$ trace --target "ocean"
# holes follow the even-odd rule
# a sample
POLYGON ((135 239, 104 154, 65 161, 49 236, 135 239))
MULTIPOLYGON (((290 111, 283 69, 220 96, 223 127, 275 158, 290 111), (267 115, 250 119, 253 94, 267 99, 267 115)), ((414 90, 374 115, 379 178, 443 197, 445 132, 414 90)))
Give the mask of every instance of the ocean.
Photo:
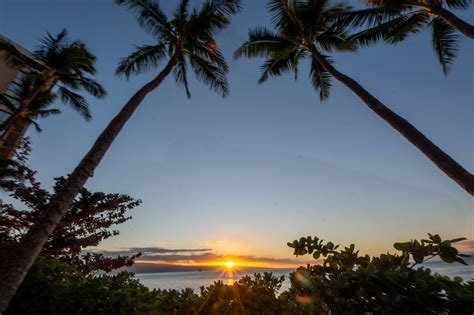
MULTIPOLYGON (((200 271, 178 272, 148 273, 135 274, 141 283, 151 289, 174 289, 181 290, 187 288, 192 288, 196 293, 200 292, 200 287, 209 285, 216 281, 221 281, 227 284, 231 284, 244 276, 248 275, 252 276, 255 273, 271 272, 276 276, 285 276, 285 280, 282 286, 281 291, 288 289, 290 285, 289 274, 295 269, 247 269, 243 270, 235 270, 231 272, 227 271, 200 271)), ((434 272, 451 277, 460 276, 466 281, 474 279, 474 265, 467 266, 456 264, 448 264, 441 262, 433 262, 425 265, 434 272)))

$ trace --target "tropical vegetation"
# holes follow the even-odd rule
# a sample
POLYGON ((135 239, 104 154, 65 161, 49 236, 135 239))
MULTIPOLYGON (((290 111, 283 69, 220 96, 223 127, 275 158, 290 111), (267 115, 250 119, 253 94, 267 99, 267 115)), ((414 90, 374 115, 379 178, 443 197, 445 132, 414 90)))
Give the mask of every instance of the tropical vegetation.
MULTIPOLYGON (((139 25, 155 42, 138 46, 117 64, 116 75, 128 79, 135 75, 154 72, 154 77, 131 96, 120 111, 109 123, 70 175, 57 178, 51 193, 38 182, 36 174, 27 164, 30 148, 28 140, 22 138, 30 124, 40 130, 37 119, 61 113, 52 106, 59 100, 69 105, 87 120, 92 118, 87 100, 79 91, 83 91, 99 99, 106 95, 105 89, 90 76, 96 74, 95 57, 82 41, 68 39, 66 29, 55 36, 48 33, 30 59, 10 44, 1 41, 0 49, 14 67, 28 68, 16 91, 18 104, 5 94, 0 94, 0 100, 11 116, 0 125, 0 147, 11 141, 9 150, 0 152, 0 187, 14 202, 0 204, 0 305, 0 312, 8 314, 210 314, 361 314, 384 313, 469 314, 474 308, 474 282, 442 276, 420 265, 433 258, 448 263, 466 264, 465 257, 452 245, 465 239, 442 240, 439 235, 430 235, 426 240, 397 243, 393 247, 402 254, 384 254, 374 257, 360 255, 353 244, 343 248, 315 237, 304 237, 289 243, 296 256, 310 254, 316 260, 314 265, 299 268, 290 274, 290 287, 283 288, 284 280, 268 273, 245 277, 232 285, 217 282, 196 292, 192 290, 151 290, 140 284, 133 274, 116 270, 132 265, 140 253, 119 257, 110 257, 87 249, 119 233, 112 227, 130 220, 127 213, 142 202, 127 195, 88 191, 84 186, 137 108, 170 76, 183 88, 187 98, 191 97, 189 74, 223 97, 229 95, 228 66, 215 36, 229 25, 231 17, 240 11, 240 0, 204 0, 192 8, 189 0, 179 0, 169 17, 156 0, 115 0, 116 4, 134 13, 139 25), (14 134, 19 127, 23 132, 14 134)), ((368 8, 356 10, 345 2, 325 0, 270 0, 268 6, 274 29, 260 27, 249 31, 248 38, 234 54, 235 58, 265 58, 258 83, 288 72, 298 73, 302 60, 309 60, 309 78, 321 101, 329 99, 333 78, 346 86, 363 101, 368 108, 402 135, 449 177, 470 194, 474 196, 474 176, 405 119, 385 105, 354 79, 339 71, 334 65, 332 54, 336 52, 356 52, 360 47, 380 41, 397 43, 427 27, 431 28, 433 47, 446 74, 455 59, 458 46, 458 32, 474 39, 474 27, 454 14, 451 9, 468 9, 472 4, 472 0, 367 0, 368 8)))
POLYGON ((447 9, 466 10, 473 5, 471 0, 432 0, 428 1, 422 0, 366 0, 370 7, 360 10, 355 10, 345 14, 340 23, 347 23, 354 27, 363 27, 361 31, 352 35, 351 39, 355 40, 364 45, 371 44, 377 41, 382 40, 388 43, 397 43, 405 39, 412 34, 418 33, 427 27, 431 33, 433 48, 445 74, 447 74, 456 56, 459 45, 459 31, 474 40, 474 26, 467 23, 447 9))
POLYGON ((474 281, 465 282, 460 278, 451 278, 434 273, 425 267, 414 266, 433 256, 440 256, 446 262, 464 262, 462 257, 452 245, 461 239, 444 241, 437 235, 430 235, 429 239, 395 244, 395 248, 401 251, 401 255, 383 254, 378 257, 360 256, 353 244, 341 250, 331 242, 326 243, 318 238, 305 237, 288 244, 299 255, 312 254, 316 259, 323 258, 319 263, 299 268, 290 274, 289 289, 282 289, 284 277, 275 277, 272 273, 256 274, 252 277, 246 276, 230 286, 218 281, 196 292, 191 289, 179 290, 148 289, 131 274, 127 272, 97 275, 83 273, 74 265, 51 258, 39 257, 23 283, 5 314, 142 314, 317 314, 463 314, 470 314, 474 308, 474 281))
POLYGON ((37 64, 31 67, 29 59, 22 58, 22 54, 12 45, 8 43, 0 43, 0 50, 6 51, 10 61, 14 66, 28 69, 22 78, 14 92, 19 99, 15 100, 3 93, 0 99, 11 114, 0 126, 2 146, 8 140, 8 150, 2 151, 0 158, 5 159, 11 158, 26 130, 30 124, 35 124, 37 131, 41 130, 35 120, 38 116, 42 118, 52 115, 61 113, 58 109, 49 108, 58 98, 64 103, 69 105, 85 119, 89 121, 92 117, 88 103, 85 97, 75 91, 82 90, 99 99, 105 97, 107 91, 96 81, 86 75, 94 75, 96 71, 94 64, 96 59, 83 42, 77 40, 71 41, 68 37, 67 30, 65 29, 55 36, 48 34, 40 40, 41 44, 32 56, 37 64), (14 128, 23 130, 12 136, 14 128))
POLYGON ((264 83, 270 76, 279 76, 286 72, 298 72, 298 66, 303 59, 309 58, 311 62, 310 70, 310 80, 315 90, 319 92, 319 97, 322 102, 330 97, 331 78, 334 78, 347 87, 363 101, 367 107, 397 131, 418 149, 442 171, 470 194, 474 196, 474 176, 405 119, 390 109, 355 80, 339 71, 334 67, 330 53, 344 51, 357 51, 358 43, 367 37, 358 34, 357 40, 349 40, 349 34, 352 24, 343 22, 352 11, 352 7, 343 2, 333 2, 329 0, 308 0, 304 1, 288 0, 270 0, 268 7, 275 30, 262 27, 250 30, 247 41, 234 53, 236 58, 245 57, 249 58, 262 57, 267 58, 261 68, 259 83, 264 83))
POLYGON ((127 76, 141 73, 159 66, 160 62, 166 61, 165 66, 154 78, 135 93, 113 119, 97 139, 93 146, 48 202, 45 213, 36 221, 22 238, 19 245, 13 249, 0 267, 0 283, 9 285, 0 285, 0 307, 8 303, 47 241, 88 179, 93 174, 95 169, 123 127, 148 94, 157 88, 172 71, 176 81, 184 86, 187 95, 190 96, 187 77, 187 67, 189 62, 198 80, 224 96, 228 95, 228 84, 226 78, 228 67, 222 54, 217 47, 215 35, 229 25, 229 16, 236 14, 240 8, 240 0, 207 0, 197 8, 190 10, 189 0, 181 0, 170 19, 166 16, 157 2, 150 0, 117 0, 117 4, 133 10, 136 14, 139 25, 156 39, 155 45, 145 45, 137 49, 121 61, 116 72, 127 76))

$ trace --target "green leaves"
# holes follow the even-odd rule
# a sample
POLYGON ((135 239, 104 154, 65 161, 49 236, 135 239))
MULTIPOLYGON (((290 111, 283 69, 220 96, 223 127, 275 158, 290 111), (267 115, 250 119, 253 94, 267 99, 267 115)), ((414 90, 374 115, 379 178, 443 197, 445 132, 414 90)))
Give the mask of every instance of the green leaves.
POLYGON ((129 10, 135 11, 138 23, 145 30, 159 40, 170 40, 176 37, 175 31, 164 12, 162 10, 157 1, 149 0, 116 0, 117 5, 127 6, 129 10))
POLYGON ((468 9, 473 3, 473 1, 471 0, 444 0, 444 1, 449 8, 458 9, 468 9))
MULTIPOLYGON (((246 41, 234 53, 235 58, 247 57, 246 58, 264 57, 265 60, 261 67, 261 75, 257 83, 262 83, 272 76, 279 76, 287 72, 293 72, 297 78, 301 61, 307 58, 311 58, 311 66, 309 70, 309 74, 312 85, 319 94, 321 102, 329 98, 331 85, 330 75, 312 56, 310 47, 326 52, 349 51, 355 51, 357 47, 353 42, 347 40, 347 31, 349 23, 341 23, 341 19, 349 12, 351 6, 341 3, 331 3, 331 1, 304 0, 271 0, 268 5, 275 31, 262 27, 250 30, 246 41)), ((327 60, 330 56, 325 56, 327 60)))
POLYGON ((433 47, 437 55, 439 63, 441 64, 444 73, 446 76, 457 54, 459 36, 456 32, 451 26, 441 19, 436 17, 431 21, 432 35, 432 41, 433 47))
MULTIPOLYGON (((331 80, 331 76, 319 63, 315 58, 312 58, 311 66, 310 71, 310 79, 313 86, 316 91, 319 91, 319 96, 321 101, 324 101, 328 99, 330 94, 330 90, 332 85, 331 80)), ((328 59, 329 61, 328 56, 324 56, 328 59)))
POLYGON ((135 46, 135 50, 127 57, 122 59, 119 64, 116 70, 116 75, 124 75, 128 79, 131 75, 135 75, 143 73, 149 71, 154 68, 157 67, 166 56, 166 46, 163 44, 156 45, 151 45, 135 46))
POLYGON ((217 47, 215 35, 229 24, 229 16, 237 13, 240 9, 240 0, 207 0, 191 11, 189 7, 190 0, 181 0, 173 11, 171 18, 167 17, 156 0, 116 0, 117 4, 126 6, 136 12, 139 24, 155 37, 159 43, 152 45, 146 45, 139 47, 127 57, 120 62, 115 73, 128 77, 133 74, 139 74, 157 68, 162 60, 176 54, 178 58, 173 70, 175 81, 184 87, 187 97, 191 97, 188 78, 188 63, 189 63, 198 80, 223 96, 229 95, 229 88, 226 76, 228 70, 228 66, 222 54, 217 47))
POLYGON ((86 121, 90 121, 92 118, 90 111, 89 106, 85 98, 82 96, 62 86, 58 86, 58 92, 60 97, 63 102, 69 105, 85 119, 86 121))
MULTIPOLYGON (((409 35, 417 33, 427 27, 431 27, 433 48, 443 69, 445 76, 449 71, 450 67, 456 57, 458 46, 458 32, 439 16, 433 16, 432 8, 441 5, 438 1, 433 2, 425 1, 405 1, 383 0, 372 0, 368 2, 375 7, 349 12, 341 16, 339 23, 346 24, 355 29, 362 27, 366 28, 350 36, 350 39, 360 45, 368 45, 382 40, 389 43, 397 43, 406 39, 409 35)), ((465 9, 472 5, 472 0, 445 0, 444 2, 448 7, 458 9, 465 9)))
POLYGON ((466 255, 459 254, 457 249, 451 246, 454 243, 466 240, 465 238, 459 238, 443 241, 438 234, 433 235, 428 233, 430 239, 423 239, 421 242, 416 240, 402 243, 395 243, 394 248, 403 252, 403 256, 406 257, 406 262, 411 255, 416 264, 420 264, 429 259, 438 256, 445 262, 449 263, 458 262, 467 265, 467 263, 460 257, 470 257, 466 255))
POLYGON ((403 252, 403 256, 384 254, 377 257, 360 256, 354 245, 340 249, 331 242, 325 243, 317 237, 304 237, 287 244, 295 250, 295 255, 313 254, 314 259, 324 258, 321 262, 299 268, 290 275, 291 289, 281 295, 288 305, 290 314, 377 314, 450 313, 470 313, 474 304, 474 282, 468 280, 464 282, 459 278, 452 279, 436 274, 422 267, 412 268, 417 264, 421 263, 433 255, 439 255, 446 262, 460 261, 458 252, 451 244, 465 239, 459 238, 443 241, 440 236, 429 234, 429 239, 420 241, 399 242, 394 244, 395 248, 403 252), (410 257, 415 264, 409 266, 410 257))

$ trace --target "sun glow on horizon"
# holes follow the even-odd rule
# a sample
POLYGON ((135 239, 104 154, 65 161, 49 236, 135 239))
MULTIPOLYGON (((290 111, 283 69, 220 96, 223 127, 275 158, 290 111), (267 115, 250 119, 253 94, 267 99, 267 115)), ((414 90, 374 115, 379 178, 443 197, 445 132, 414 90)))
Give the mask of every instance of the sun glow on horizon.
POLYGON ((225 264, 226 267, 230 269, 234 267, 236 265, 235 262, 231 261, 226 261, 225 264))

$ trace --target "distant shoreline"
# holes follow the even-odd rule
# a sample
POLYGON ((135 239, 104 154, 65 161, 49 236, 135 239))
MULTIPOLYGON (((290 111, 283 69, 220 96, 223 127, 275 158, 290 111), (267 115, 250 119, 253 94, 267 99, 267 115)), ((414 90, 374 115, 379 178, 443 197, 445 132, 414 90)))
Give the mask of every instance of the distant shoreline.
MULTIPOLYGON (((217 271, 221 271, 225 269, 224 267, 208 266, 194 266, 163 264, 140 263, 134 265, 130 267, 120 269, 119 271, 125 271, 132 272, 138 274, 160 273, 179 272, 194 272, 217 271)), ((283 268, 261 267, 235 267, 235 271, 242 270, 294 270, 297 268, 283 268)))

